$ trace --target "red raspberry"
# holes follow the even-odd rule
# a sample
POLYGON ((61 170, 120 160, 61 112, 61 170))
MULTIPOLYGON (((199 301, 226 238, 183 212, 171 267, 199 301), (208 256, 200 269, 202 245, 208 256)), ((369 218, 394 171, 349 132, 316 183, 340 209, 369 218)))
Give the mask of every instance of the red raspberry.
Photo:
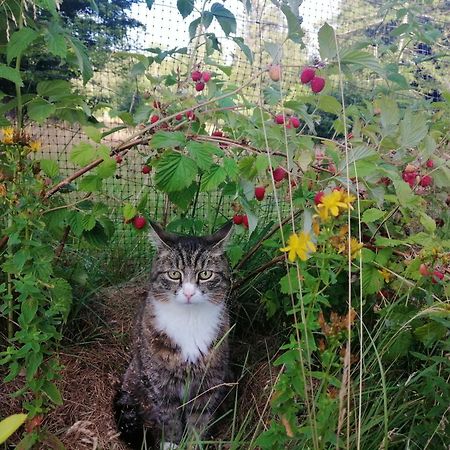
POLYGON ((213 131, 211 135, 215 137, 223 137, 223 132, 219 130, 214 130, 216 131, 213 131))
POLYGON ((205 83, 207 83, 211 78, 211 73, 207 71, 204 71, 202 74, 202 78, 205 83))
POLYGON ((193 111, 191 109, 189 112, 188 110, 185 114, 188 119, 193 121, 194 119, 195 121, 196 117, 193 111))
POLYGON ((242 223, 244 227, 248 229, 249 226, 248 217, 249 216, 245 215, 243 217, 242 223))
POLYGON ((444 279, 444 274, 438 270, 434 270, 432 274, 431 280, 433 284, 437 284, 438 283, 444 279))
POLYGON ((202 72, 201 72, 197 70, 191 73, 191 77, 194 82, 197 82, 201 80, 202 78, 202 72))
POLYGON ((157 115, 152 115, 150 118, 150 122, 153 124, 159 121, 159 116, 157 115))
POLYGON ((299 128, 300 126, 300 120, 295 116, 291 116, 289 120, 291 125, 295 128, 299 128))
POLYGON ((146 224, 146 219, 142 216, 135 216, 133 220, 133 226, 137 229, 142 229, 146 224))
POLYGON ((313 93, 318 93, 322 91, 324 89, 325 85, 325 79, 321 77, 314 77, 311 82, 311 89, 313 93))
POLYGON ((233 216, 233 220, 234 224, 239 225, 241 225, 243 223, 243 219, 244 217, 245 216, 236 214, 233 216))
POLYGON ((310 82, 315 76, 315 69, 310 67, 306 67, 301 73, 300 80, 302 84, 306 84, 310 82))
POLYGON ((151 170, 152 170, 150 166, 146 165, 145 164, 142 168, 142 172, 143 174, 147 174, 151 172, 151 170))
POLYGON ((426 161, 426 167, 429 168, 433 168, 434 166, 434 161, 430 159, 426 161))
POLYGON ((275 116, 274 120, 276 124, 283 124, 284 122, 284 115, 280 114, 279 114, 275 116))
POLYGON ((201 82, 197 82, 199 83, 196 83, 195 87, 196 91, 201 92, 199 91, 203 91, 205 87, 205 83, 201 82))
POLYGON ((182 114, 177 114, 175 117, 175 119, 179 121, 182 120, 183 116, 182 114))
POLYGON ((274 169, 272 174, 275 182, 279 182, 281 181, 288 176, 287 171, 282 167, 276 167, 278 168, 274 169))
POLYGON ((153 107, 156 109, 161 109, 161 102, 155 100, 154 102, 153 100, 153 107))
POLYGON ((123 159, 120 155, 116 155, 115 158, 115 159, 118 164, 122 163, 123 159))
POLYGON ((432 181, 432 177, 428 175, 426 175, 422 177, 419 183, 421 187, 427 187, 431 185, 433 180, 432 181))
POLYGON ((257 186, 259 187, 255 187, 255 197, 258 201, 262 201, 264 199, 265 193, 265 187, 263 186, 257 186))

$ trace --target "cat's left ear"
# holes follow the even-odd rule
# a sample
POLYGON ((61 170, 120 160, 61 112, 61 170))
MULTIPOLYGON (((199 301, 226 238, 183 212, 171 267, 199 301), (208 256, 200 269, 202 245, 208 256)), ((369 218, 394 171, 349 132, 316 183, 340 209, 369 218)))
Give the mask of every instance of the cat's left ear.
POLYGON ((232 233, 232 229, 233 223, 229 220, 224 226, 214 233, 204 238, 209 244, 213 246, 213 250, 217 250, 218 252, 223 253, 225 245, 226 245, 232 233))
POLYGON ((177 240, 177 235, 166 231, 156 222, 150 221, 150 237, 153 243, 156 247, 158 251, 170 249, 177 240))

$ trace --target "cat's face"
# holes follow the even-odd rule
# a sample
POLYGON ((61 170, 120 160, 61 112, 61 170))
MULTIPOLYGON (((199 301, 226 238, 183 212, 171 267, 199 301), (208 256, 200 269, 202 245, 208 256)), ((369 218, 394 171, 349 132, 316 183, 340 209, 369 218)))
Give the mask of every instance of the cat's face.
POLYGON ((231 225, 227 225, 213 235, 202 237, 187 237, 174 235, 163 230, 157 225, 153 224, 152 238, 156 245, 158 250, 152 265, 151 282, 151 293, 154 299, 161 302, 169 302, 188 306, 208 303, 219 304, 225 301, 231 286, 230 272, 229 265, 224 255, 224 246, 231 229, 231 225))

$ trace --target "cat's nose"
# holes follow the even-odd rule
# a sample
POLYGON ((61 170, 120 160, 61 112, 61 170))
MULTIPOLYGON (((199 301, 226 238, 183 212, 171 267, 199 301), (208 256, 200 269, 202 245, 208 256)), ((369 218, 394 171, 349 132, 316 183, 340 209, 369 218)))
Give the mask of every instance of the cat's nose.
POLYGON ((195 293, 195 286, 191 283, 185 283, 183 286, 183 293, 187 298, 189 301, 195 293))

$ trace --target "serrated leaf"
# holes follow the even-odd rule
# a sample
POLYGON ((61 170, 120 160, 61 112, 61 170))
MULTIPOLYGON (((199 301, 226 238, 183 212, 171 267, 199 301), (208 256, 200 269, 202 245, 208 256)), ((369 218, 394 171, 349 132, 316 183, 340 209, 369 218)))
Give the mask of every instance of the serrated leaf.
POLYGON ((191 14, 194 8, 194 0, 177 0, 177 8, 180 13, 184 19, 191 14))
POLYGON ((84 85, 93 77, 93 72, 92 68, 86 48, 81 41, 76 38, 72 37, 68 34, 68 38, 77 58, 78 66, 82 74, 83 83, 84 85))
POLYGON ((0 444, 3 444, 16 430, 20 428, 20 426, 24 423, 27 418, 27 414, 15 414, 7 417, 0 422, 0 444))
POLYGON ((126 203, 123 207, 123 211, 122 209, 124 219, 127 221, 133 219, 137 214, 137 209, 132 204, 128 203, 126 203))
POLYGON ((233 13, 229 10, 219 3, 214 3, 211 7, 211 12, 219 23, 219 24, 227 37, 231 33, 236 33, 237 25, 235 17, 233 13))
POLYGON ((109 240, 109 236, 106 232, 105 228, 97 221, 93 229, 88 231, 83 231, 82 235, 86 242, 95 247, 99 248, 104 246, 108 244, 109 240))
POLYGON ((116 160, 108 155, 108 156, 104 158, 103 162, 98 165, 96 171, 96 175, 101 178, 107 178, 112 176, 115 172, 117 167, 117 163, 116 160))
POLYGON ((270 56, 274 64, 279 64, 282 58, 282 47, 280 44, 272 42, 264 42, 264 47, 270 56))
POLYGON ((389 346, 385 350, 384 356, 387 360, 391 361, 396 359, 407 355, 411 346, 412 340, 412 335, 409 329, 408 331, 404 331, 395 336, 393 340, 389 344, 389 346))
POLYGON ((350 49, 341 53, 341 64, 350 65, 355 65, 369 69, 381 75, 384 75, 384 71, 379 62, 377 58, 371 54, 367 52, 360 50, 354 50, 350 49))
POLYGON ((162 148, 184 147, 186 144, 186 138, 184 132, 178 132, 158 131, 152 138, 150 142, 150 147, 155 149, 162 148))
POLYGON ((331 113, 337 115, 341 114, 340 113, 342 108, 340 103, 335 97, 327 95, 322 95, 320 96, 319 97, 318 108, 325 112, 331 113))
POLYGON ((398 129, 397 125, 400 119, 400 113, 397 102, 393 99, 388 97, 382 97, 379 101, 375 102, 381 111, 381 123, 384 135, 389 136, 395 135, 398 129))
POLYGON ((80 166, 85 166, 96 159, 97 154, 93 146, 86 142, 81 142, 73 147, 70 156, 70 161, 80 166))
POLYGON ((60 392, 54 383, 47 381, 46 381, 41 388, 44 393, 48 396, 51 401, 57 405, 61 405, 63 404, 63 400, 60 392))
POLYGON ((410 208, 414 207, 417 203, 417 195, 416 197, 408 184, 402 180, 394 180, 393 183, 397 196, 399 204, 404 207, 410 208))
POLYGON ((300 282, 298 278, 297 270, 294 268, 290 268, 288 274, 281 278, 279 284, 280 282, 280 289, 282 293, 287 294, 293 294, 299 291, 300 286, 300 282))
POLYGON ((380 219, 385 216, 386 212, 375 208, 371 208, 364 211, 364 212, 361 219, 363 223, 371 223, 376 221, 380 219))
POLYGON ((30 381, 34 376, 42 363, 43 359, 43 354, 40 352, 34 352, 34 351, 27 354, 25 368, 26 366, 26 377, 27 381, 30 381))
POLYGON ((204 171, 209 169, 212 165, 213 161, 212 155, 215 154, 217 147, 213 144, 190 141, 186 147, 190 155, 200 169, 204 171))
POLYGON ((335 32, 333 28, 329 24, 325 22, 323 26, 320 29, 318 33, 319 48, 319 52, 322 59, 330 59, 334 57, 337 53, 335 36, 335 32))
POLYGON ((96 143, 100 143, 101 140, 103 136, 101 130, 93 126, 86 126, 82 127, 82 129, 85 134, 96 143))
POLYGON ((22 81, 20 72, 17 70, 4 64, 0 64, 0 78, 2 78, 10 81, 21 86, 23 86, 23 82, 22 81))
POLYGON ((287 21, 288 27, 288 33, 287 38, 300 45, 302 42, 303 31, 301 27, 301 20, 298 11, 298 6, 296 12, 294 12, 290 5, 295 3, 287 4, 283 2, 279 7, 285 16, 287 21))
POLYGON ((45 97, 62 97, 71 94, 71 85, 69 81, 65 80, 52 80, 50 81, 42 81, 37 84, 37 92, 40 96, 45 97))
POLYGON ((414 334, 419 341, 423 343, 425 347, 429 347, 437 341, 441 339, 445 336, 447 332, 447 328, 443 325, 437 322, 433 321, 419 327, 414 330, 414 334))
POLYGON ((59 173, 59 167, 56 161, 48 159, 41 159, 43 160, 39 160, 40 167, 44 174, 51 178, 56 177, 59 173))
POLYGON ((41 98, 36 98, 27 104, 27 112, 29 117, 33 120, 41 124, 56 111, 55 105, 41 98))
POLYGON ((67 57, 67 45, 62 29, 57 23, 51 22, 46 30, 45 38, 49 52, 54 55, 63 58, 67 57))
POLYGON ((80 191, 87 192, 93 192, 100 191, 102 187, 102 178, 96 175, 90 174, 89 175, 85 175, 78 184, 78 188, 80 191))
POLYGON ((250 64, 253 64, 253 53, 250 48, 246 43, 245 45, 244 39, 241 37, 233 37, 234 42, 237 44, 242 51, 246 57, 250 64))
POLYGON ((197 165, 194 160, 186 156, 176 152, 170 151, 166 151, 159 160, 156 165, 156 171, 155 180, 157 187, 166 192, 180 191, 182 189, 190 186, 197 176, 197 165))
POLYGON ((21 314, 25 323, 26 324, 30 324, 31 322, 34 318, 38 309, 39 304, 37 298, 33 297, 31 297, 22 302, 21 307, 21 314))
POLYGON ((228 177, 233 180, 237 179, 239 174, 239 168, 235 160, 231 158, 224 158, 223 161, 225 171, 228 177))
POLYGON ((96 217, 91 214, 83 214, 82 217, 81 222, 83 227, 83 231, 89 231, 93 229, 96 223, 96 217))
POLYGON ((423 226, 426 232, 432 234, 435 232, 436 228, 436 223, 434 219, 425 213, 421 211, 419 213, 419 218, 420 222, 423 226))
POLYGON ((280 102, 282 98, 281 90, 280 85, 279 83, 275 84, 274 82, 274 84, 266 86, 263 90, 264 102, 269 105, 273 106, 280 102))
POLYGON ((424 139, 428 132, 428 127, 424 118, 424 115, 420 113, 414 113, 409 110, 406 110, 404 118, 400 121, 400 136, 399 141, 401 146, 405 148, 409 148, 417 146, 420 142, 424 139))
POLYGON ((362 277, 362 283, 363 291, 365 295, 374 294, 380 290, 381 290, 384 284, 384 279, 378 270, 378 269, 370 265, 363 265, 363 270, 361 275, 362 277))
POLYGON ((31 43, 39 37, 38 33, 32 29, 28 27, 24 27, 16 31, 12 34, 10 39, 6 47, 7 60, 7 64, 10 64, 12 60, 22 54, 24 50, 28 48, 31 43))
POLYGON ((168 193, 169 200, 177 206, 183 211, 187 210, 195 196, 198 190, 198 183, 192 183, 189 187, 180 191, 172 192, 168 193))
POLYGON ((225 180, 227 175, 225 169, 221 166, 215 165, 210 168, 208 172, 203 175, 201 182, 201 192, 210 191, 216 189, 225 180))

